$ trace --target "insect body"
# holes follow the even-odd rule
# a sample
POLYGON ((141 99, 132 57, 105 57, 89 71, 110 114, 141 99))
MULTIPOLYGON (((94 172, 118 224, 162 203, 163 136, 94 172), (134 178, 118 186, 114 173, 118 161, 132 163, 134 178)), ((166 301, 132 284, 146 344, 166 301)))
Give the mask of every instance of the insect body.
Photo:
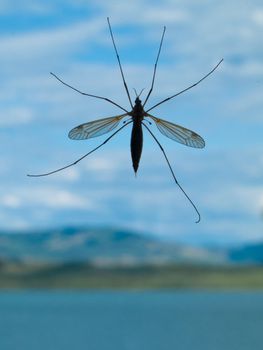
POLYGON ((159 129, 164 135, 169 137, 181 143, 197 148, 203 148, 205 145, 205 141, 199 135, 194 132, 164 120, 155 117, 151 115, 144 111, 141 100, 137 97, 135 101, 135 105, 130 113, 128 113, 132 118, 133 125, 132 129, 131 138, 131 153, 134 171, 137 172, 141 156, 143 143, 143 136, 142 125, 147 126, 143 122, 144 118, 150 117, 156 124, 159 129))
POLYGON ((53 73, 50 73, 64 85, 83 95, 104 100, 114 105, 126 113, 116 116, 97 120, 82 124, 72 129, 69 133, 69 138, 76 140, 82 140, 100 136, 113 130, 123 121, 123 125, 114 132, 102 143, 78 159, 74 162, 53 171, 47 173, 34 175, 27 175, 32 177, 47 176, 73 166, 92 153, 104 145, 114 136, 125 127, 132 123, 131 142, 131 153, 133 168, 136 174, 138 169, 143 147, 143 127, 147 130, 154 139, 160 148, 166 160, 174 180, 194 208, 198 216, 196 223, 200 221, 200 214, 196 206, 178 182, 170 163, 164 150, 159 141, 145 122, 151 123, 149 119, 153 120, 160 132, 169 138, 187 146, 198 148, 203 148, 205 143, 201 136, 190 130, 173 123, 156 117, 148 113, 153 109, 160 105, 194 87, 200 83, 216 70, 215 69, 222 63, 223 59, 207 74, 197 82, 177 93, 159 102, 150 108, 146 109, 144 108, 153 90, 155 79, 157 65, 161 49, 166 28, 164 28, 154 68, 151 86, 143 103, 140 99, 140 94, 137 94, 134 105, 132 104, 129 90, 127 86, 114 39, 109 19, 107 17, 111 37, 118 62, 123 82, 131 108, 131 112, 112 100, 105 97, 85 93, 66 83, 53 73))
POLYGON ((133 166, 135 173, 137 172, 141 156, 143 144, 143 138, 142 123, 143 119, 145 116, 145 112, 141 103, 141 101, 138 96, 135 101, 135 104, 132 111, 130 114, 132 118, 133 124, 131 136, 131 154, 133 166))

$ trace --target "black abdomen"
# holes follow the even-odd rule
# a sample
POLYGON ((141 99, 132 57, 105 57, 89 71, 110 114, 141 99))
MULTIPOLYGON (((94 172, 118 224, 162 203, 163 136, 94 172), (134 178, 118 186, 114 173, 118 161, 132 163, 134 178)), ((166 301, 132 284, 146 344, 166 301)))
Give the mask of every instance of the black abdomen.
POLYGON ((135 121, 133 124, 132 132, 131 137, 131 154, 133 166, 133 168, 135 172, 136 173, 138 169, 142 151, 143 141, 143 135, 141 121, 135 121))

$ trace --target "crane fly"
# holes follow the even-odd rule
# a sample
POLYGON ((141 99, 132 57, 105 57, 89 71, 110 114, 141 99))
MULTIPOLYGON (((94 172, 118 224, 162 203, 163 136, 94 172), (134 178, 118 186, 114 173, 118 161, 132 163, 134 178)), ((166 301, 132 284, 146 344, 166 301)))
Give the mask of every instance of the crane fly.
POLYGON ((201 216, 196 206, 188 195, 179 183, 172 168, 165 151, 159 141, 145 122, 151 125, 151 120, 155 123, 160 132, 167 137, 173 140, 190 147, 199 148, 205 147, 205 142, 202 137, 195 132, 173 123, 156 117, 149 113, 153 109, 183 93, 199 84, 216 70, 223 60, 222 58, 217 65, 197 82, 171 96, 166 98, 149 108, 144 108, 153 90, 155 81, 156 71, 166 29, 164 26, 154 67, 151 85, 144 101, 139 98, 143 90, 138 95, 135 89, 136 98, 133 105, 130 94, 124 75, 117 48, 115 42, 109 18, 107 18, 111 39, 113 44, 124 87, 131 107, 131 112, 112 100, 104 97, 86 93, 83 92, 65 82, 53 73, 51 73, 59 82, 66 86, 83 95, 104 100, 114 105, 125 112, 116 116, 100 119, 82 124, 72 129, 68 135, 70 139, 77 140, 83 140, 103 135, 115 129, 122 121, 124 124, 115 131, 102 143, 72 163, 52 171, 43 174, 27 175, 31 177, 38 177, 50 175, 75 165, 83 159, 104 145, 126 126, 132 123, 131 141, 130 143, 132 163, 135 174, 137 173, 142 152, 143 144, 143 127, 148 131, 158 145, 164 156, 174 180, 195 210, 198 216, 196 223, 200 222, 201 216))

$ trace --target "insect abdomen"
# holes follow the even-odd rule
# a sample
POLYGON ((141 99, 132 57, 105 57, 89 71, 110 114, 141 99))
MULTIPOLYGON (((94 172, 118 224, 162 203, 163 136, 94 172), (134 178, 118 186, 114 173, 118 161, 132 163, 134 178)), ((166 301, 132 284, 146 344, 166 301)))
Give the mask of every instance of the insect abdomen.
POLYGON ((140 121, 135 121, 133 124, 132 132, 131 137, 131 154, 133 166, 133 168, 135 172, 136 173, 138 169, 142 151, 143 141, 143 137, 142 126, 140 121))

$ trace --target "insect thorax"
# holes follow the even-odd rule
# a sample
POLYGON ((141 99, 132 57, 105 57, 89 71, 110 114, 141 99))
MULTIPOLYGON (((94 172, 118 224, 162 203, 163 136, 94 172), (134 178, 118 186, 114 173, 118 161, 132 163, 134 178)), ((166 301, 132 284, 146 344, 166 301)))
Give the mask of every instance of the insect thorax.
POLYGON ((140 99, 137 97, 135 101, 135 103, 131 112, 130 113, 130 114, 135 122, 135 120, 139 120, 141 121, 145 115, 145 112, 142 104, 140 99))

